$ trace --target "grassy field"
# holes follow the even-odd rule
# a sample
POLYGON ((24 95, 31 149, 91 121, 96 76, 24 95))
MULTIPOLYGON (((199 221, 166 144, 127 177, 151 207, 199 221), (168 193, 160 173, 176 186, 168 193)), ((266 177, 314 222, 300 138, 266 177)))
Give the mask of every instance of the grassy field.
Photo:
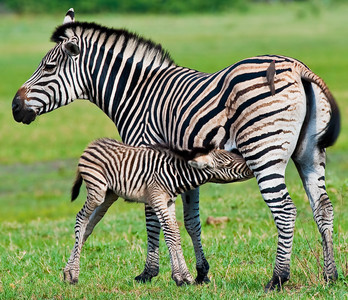
MULTIPOLYGON (((217 15, 155 16, 111 15, 81 16, 76 12, 77 19, 96 22, 115 27, 124 27, 161 43, 167 49, 178 64, 209 72, 213 72, 246 57, 263 54, 281 54, 294 57, 304 62, 325 80, 339 103, 342 116, 342 132, 336 145, 328 150, 327 179, 326 185, 335 210, 334 232, 335 254, 339 275, 338 283, 327 285, 322 277, 322 255, 320 239, 309 204, 292 163, 287 173, 287 181, 290 193, 298 210, 292 260, 292 278, 282 292, 265 295, 262 289, 272 274, 276 245, 276 230, 271 214, 261 198, 255 180, 231 185, 204 185, 201 190, 201 211, 203 245, 211 268, 210 275, 211 283, 203 286, 186 286, 178 289, 171 279, 168 252, 161 237, 160 275, 150 283, 142 285, 132 279, 142 271, 146 253, 146 237, 143 206, 120 201, 115 204, 87 242, 82 252, 80 283, 75 287, 62 282, 62 272, 74 242, 73 231, 75 215, 82 205, 84 194, 74 203, 69 202, 69 194, 78 157, 89 141, 101 136, 118 137, 114 125, 101 111, 87 101, 79 101, 39 118, 29 126, 15 123, 12 118, 11 101, 16 91, 32 73, 45 53, 53 46, 48 40, 54 28, 61 23, 65 10, 56 16, 0 16, 0 224, 0 298, 49 299, 93 298, 180 299, 206 299, 265 298, 278 299, 291 298, 348 299, 348 211, 346 201, 348 194, 348 122, 345 118, 348 112, 347 60, 348 40, 348 28, 346 19, 348 7, 315 7, 308 5, 256 6, 243 13, 229 13, 217 15), (214 227, 204 223, 208 216, 229 216, 230 222, 214 227)), ((195 261, 192 246, 183 225, 181 201, 177 201, 177 211, 185 257, 192 274, 195 274, 195 261)))

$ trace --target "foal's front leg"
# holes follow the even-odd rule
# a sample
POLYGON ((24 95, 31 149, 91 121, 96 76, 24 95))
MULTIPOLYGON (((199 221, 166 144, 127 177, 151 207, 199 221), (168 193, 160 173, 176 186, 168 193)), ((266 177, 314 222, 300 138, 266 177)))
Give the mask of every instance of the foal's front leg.
MULTIPOLYGON (((72 284, 76 284, 78 282, 79 270, 80 256, 83 245, 89 235, 92 231, 97 222, 91 225, 90 222, 90 218, 91 216, 99 206, 101 202, 99 199, 104 199, 105 195, 98 195, 96 198, 93 194, 88 193, 86 202, 83 207, 79 212, 76 217, 75 230, 75 244, 70 257, 66 266, 64 269, 64 280, 65 280, 72 284), (89 231, 86 235, 86 228, 89 227, 89 231)), ((106 210, 99 219, 100 220, 105 213, 107 209, 114 201, 110 201, 105 204, 106 210)))
POLYGON ((180 237, 180 232, 177 221, 176 216, 175 206, 175 202, 171 201, 168 204, 168 211, 170 215, 170 217, 172 221, 173 226, 177 232, 177 236, 176 240, 177 244, 177 249, 176 253, 179 265, 179 268, 183 282, 184 283, 186 283, 191 284, 193 281, 193 277, 192 279, 191 275, 188 270, 185 260, 182 249, 180 237))
MULTIPOLYGON (((196 189, 183 194, 182 195, 184 210, 184 215, 185 227, 191 238, 193 243, 196 257, 196 262, 197 276, 195 282, 200 284, 210 282, 210 281, 207 275, 209 270, 209 265, 204 255, 200 237, 201 233, 201 227, 199 215, 199 188, 196 189)), ((148 248, 147 249, 147 256, 144 270, 141 274, 135 277, 136 281, 143 282, 151 281, 151 279, 159 274, 159 239, 161 227, 156 214, 150 205, 145 205, 145 210, 148 248)))
POLYGON ((193 279, 187 268, 185 260, 183 254, 182 250, 180 237, 180 233, 175 216, 175 205, 170 201, 167 205, 167 201, 166 197, 160 196, 156 196, 158 197, 153 197, 150 201, 153 208, 157 216, 163 230, 165 241, 167 246, 169 250, 170 257, 172 270, 172 277, 175 282, 179 286, 185 283, 189 284, 193 283, 193 279))

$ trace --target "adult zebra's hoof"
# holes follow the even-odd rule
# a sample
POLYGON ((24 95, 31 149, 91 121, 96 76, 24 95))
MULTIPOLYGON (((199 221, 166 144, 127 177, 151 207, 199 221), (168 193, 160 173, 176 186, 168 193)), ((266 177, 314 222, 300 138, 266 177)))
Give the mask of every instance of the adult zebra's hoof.
POLYGON ((198 284, 210 283, 210 280, 207 275, 209 271, 209 263, 204 259, 203 263, 200 267, 196 267, 197 271, 197 276, 195 280, 195 283, 198 284))
POLYGON ((265 293, 271 292, 272 291, 276 289, 278 290, 276 291, 280 291, 284 283, 289 280, 290 276, 288 275, 283 277, 281 276, 277 276, 273 275, 272 279, 269 281, 265 288, 265 293))
POLYGON ((209 278, 207 277, 209 276, 204 275, 206 276, 200 277, 202 276, 197 276, 195 280, 195 284, 207 284, 211 282, 209 278))
POLYGON ((142 283, 151 282, 152 278, 158 275, 159 271, 158 270, 156 271, 150 272, 146 270, 144 270, 141 274, 135 277, 135 280, 138 282, 142 283))

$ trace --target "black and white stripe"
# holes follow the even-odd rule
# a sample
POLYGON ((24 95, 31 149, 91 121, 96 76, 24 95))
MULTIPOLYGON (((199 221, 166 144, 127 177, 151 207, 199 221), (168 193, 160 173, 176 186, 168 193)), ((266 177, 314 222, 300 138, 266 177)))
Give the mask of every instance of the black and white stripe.
MULTIPOLYGON (((290 261, 293 233, 296 210, 285 185, 285 170, 290 157, 295 161, 311 204, 313 213, 324 242, 324 263, 325 277, 333 279, 338 278, 333 256, 332 235, 333 210, 325 189, 325 148, 333 144, 339 133, 339 112, 335 101, 324 82, 302 63, 294 59, 282 56, 261 56, 246 59, 213 74, 204 73, 175 65, 167 53, 160 46, 126 31, 110 29, 91 23, 79 23, 71 22, 58 27, 51 38, 58 44, 46 55, 36 72, 18 91, 13 101, 13 115, 18 122, 29 123, 38 115, 69 103, 78 98, 89 99, 104 111, 115 123, 124 142, 136 146, 147 144, 164 143, 181 150, 189 150, 195 147, 203 148, 213 144, 218 148, 241 153, 257 179, 262 196, 273 214, 279 235, 274 274, 266 289, 273 289, 289 279, 290 261), (271 64, 275 69, 271 87, 267 77, 267 71, 271 64)), ((204 257, 200 239, 199 202, 197 189, 183 195, 185 224, 194 244, 198 274, 197 282, 207 281, 208 264, 204 257)), ((146 214, 148 237, 148 255, 144 272, 136 278, 142 281, 150 280, 159 271, 150 267, 158 264, 158 243, 160 227, 155 212, 147 205, 146 214)))
MULTIPOLYGON (((189 161, 169 150, 161 147, 131 147, 111 139, 100 139, 90 144, 79 159, 77 178, 72 190, 72 200, 77 199, 82 180, 86 183, 87 193, 87 199, 83 207, 77 215, 75 229, 75 243, 72 253, 64 270, 64 277, 71 283, 78 282, 80 254, 83 244, 92 232, 95 224, 93 215, 101 215, 100 211, 105 213, 107 209, 119 196, 131 201, 146 203, 154 210, 160 222, 170 254, 172 270, 172 277, 179 286, 185 283, 192 283, 193 279, 188 270, 184 258, 181 246, 179 229, 175 218, 174 199, 179 194, 195 188, 209 181, 220 182, 229 182, 246 179, 253 176, 252 172, 247 166, 244 160, 241 156, 222 150, 214 150, 204 155, 198 153, 189 161)), ((150 267, 158 269, 158 265, 150 267)))

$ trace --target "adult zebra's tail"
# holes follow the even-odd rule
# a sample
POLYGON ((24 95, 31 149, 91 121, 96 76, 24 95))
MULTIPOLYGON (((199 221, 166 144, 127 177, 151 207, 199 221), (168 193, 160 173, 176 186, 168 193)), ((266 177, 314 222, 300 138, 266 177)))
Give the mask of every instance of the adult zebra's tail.
POLYGON ((83 180, 81 175, 80 172, 78 172, 73 186, 71 192, 71 201, 73 201, 78 197, 81 185, 82 185, 83 180))
POLYGON ((326 280, 335 280, 338 278, 337 269, 334 258, 333 243, 333 219, 334 221, 333 207, 326 190, 325 183, 326 154, 324 149, 334 144, 339 134, 340 128, 340 115, 338 107, 333 97, 328 88, 322 79, 313 73, 304 64, 298 64, 297 69, 302 81, 306 96, 307 106, 305 120, 297 144, 297 148, 292 156, 301 178, 313 212, 314 219, 317 225, 322 238, 323 251, 324 257, 324 276, 326 280))
MULTIPOLYGON (((333 145, 336 141, 338 137, 340 130, 340 114, 338 106, 333 96, 325 83, 319 76, 314 73, 308 68, 304 64, 298 65, 301 78, 304 83, 307 99, 313 97, 310 83, 313 83, 319 87, 326 98, 330 106, 330 119, 326 126, 322 131, 317 133, 319 137, 317 143, 319 149, 324 149, 328 147, 333 145)), ((313 102, 308 104, 313 106, 313 102)), ((310 115, 305 118, 311 118, 310 115)), ((317 102, 316 105, 320 105, 317 102)))

